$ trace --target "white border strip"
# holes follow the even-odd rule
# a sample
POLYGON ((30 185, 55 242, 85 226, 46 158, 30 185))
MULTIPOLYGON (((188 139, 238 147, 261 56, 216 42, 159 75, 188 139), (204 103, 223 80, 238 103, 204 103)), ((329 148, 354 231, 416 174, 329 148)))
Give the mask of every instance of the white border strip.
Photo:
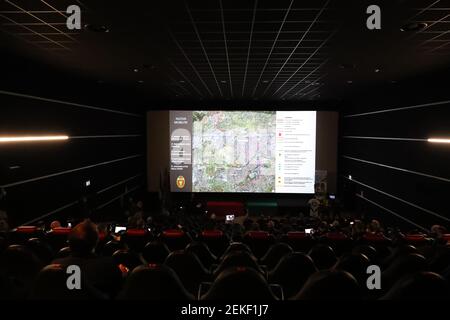
POLYGON ((124 115, 136 117, 144 117, 144 115, 133 113, 124 112, 116 110, 92 106, 81 104, 59 100, 46 98, 30 95, 17 93, 6 91, 0 90, 0 94, 24 98, 31 99, 48 102, 61 104, 82 108, 95 110, 100 111, 109 112, 124 115))
POLYGON ((91 165, 78 168, 55 173, 47 175, 29 179, 16 182, 4 185, 1 185, 0 188, 8 188, 27 183, 41 180, 65 174, 74 172, 91 168, 99 166, 113 163, 130 159, 140 157, 143 155, 141 154, 136 154, 138 155, 134 155, 126 157, 103 162, 91 165))
POLYGON ((426 232, 428 232, 430 231, 426 228, 412 221, 385 207, 365 197, 358 194, 356 194, 356 196, 378 207, 384 210, 401 219, 417 227, 426 232))
POLYGON ((387 165, 379 163, 361 159, 356 158, 344 155, 341 157, 348 159, 360 162, 387 168, 399 171, 410 173, 421 176, 438 180, 446 182, 450 182, 450 179, 442 177, 427 174, 420 172, 410 170, 392 166, 387 165))

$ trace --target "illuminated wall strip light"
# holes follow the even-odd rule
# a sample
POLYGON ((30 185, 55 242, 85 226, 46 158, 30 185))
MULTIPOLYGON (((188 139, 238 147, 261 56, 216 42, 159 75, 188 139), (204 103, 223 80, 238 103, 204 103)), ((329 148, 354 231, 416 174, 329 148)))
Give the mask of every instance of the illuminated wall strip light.
POLYGON ((60 135, 56 136, 26 136, 0 137, 0 143, 21 142, 30 142, 47 141, 64 140, 68 140, 69 138, 68 136, 64 135, 60 135))
POLYGON ((426 140, 429 142, 432 143, 450 143, 450 139, 436 138, 430 138, 426 140))

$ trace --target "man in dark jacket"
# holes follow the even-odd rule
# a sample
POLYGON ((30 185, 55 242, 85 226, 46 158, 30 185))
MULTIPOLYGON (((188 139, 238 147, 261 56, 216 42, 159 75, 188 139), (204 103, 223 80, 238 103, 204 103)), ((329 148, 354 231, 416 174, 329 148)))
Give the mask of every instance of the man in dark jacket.
POLYGON ((97 226, 88 219, 87 219, 74 227, 71 231, 68 238, 71 253, 69 257, 54 260, 52 264, 60 264, 64 266, 74 265, 79 266, 83 275, 92 286, 108 295, 113 296, 120 290, 122 279, 122 275, 119 268, 114 262, 111 257, 100 257, 93 253, 98 241, 98 233, 97 226))

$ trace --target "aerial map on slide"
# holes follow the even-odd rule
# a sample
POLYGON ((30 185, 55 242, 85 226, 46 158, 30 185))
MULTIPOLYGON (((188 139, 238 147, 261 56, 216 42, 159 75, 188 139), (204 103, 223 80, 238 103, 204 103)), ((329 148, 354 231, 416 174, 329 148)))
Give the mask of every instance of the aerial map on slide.
POLYGON ((275 154, 276 132, 276 113, 271 111, 260 112, 240 111, 227 112, 221 111, 194 111, 193 116, 193 192, 275 192, 275 154))

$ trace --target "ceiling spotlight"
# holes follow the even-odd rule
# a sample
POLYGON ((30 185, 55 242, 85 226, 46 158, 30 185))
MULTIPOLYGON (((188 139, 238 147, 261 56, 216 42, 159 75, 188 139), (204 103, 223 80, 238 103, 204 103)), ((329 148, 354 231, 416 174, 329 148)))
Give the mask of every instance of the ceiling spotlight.
POLYGON ((138 73, 139 71, 140 70, 136 68, 132 70, 134 71, 132 72, 138 73))
POLYGON ((373 71, 376 73, 379 73, 381 70, 377 68, 373 71))
POLYGON ((86 30, 93 32, 100 33, 105 33, 109 32, 109 28, 103 25, 87 24, 84 26, 86 30))
POLYGON ((405 32, 415 32, 423 30, 428 27, 428 23, 424 22, 412 22, 406 24, 400 28, 400 31, 405 32))

